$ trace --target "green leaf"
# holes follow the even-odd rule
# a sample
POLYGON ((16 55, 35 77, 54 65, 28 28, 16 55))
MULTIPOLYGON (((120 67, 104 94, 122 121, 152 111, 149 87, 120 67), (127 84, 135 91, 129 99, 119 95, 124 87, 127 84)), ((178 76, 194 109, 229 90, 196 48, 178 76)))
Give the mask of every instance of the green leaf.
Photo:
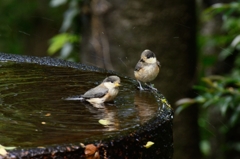
POLYGON ((236 47, 240 42, 240 35, 237 35, 233 40, 231 44, 232 47, 236 47))
POLYGON ((175 114, 178 114, 188 107, 190 105, 182 105, 178 107, 177 107, 175 111, 175 114))
POLYGON ((48 53, 51 55, 52 55, 58 51, 67 43, 71 43, 78 42, 79 38, 78 36, 67 33, 61 33, 63 34, 59 34, 55 36, 51 39, 50 40, 50 45, 48 49, 48 53))
POLYGON ((225 59, 232 54, 233 54, 234 48, 233 47, 229 47, 224 49, 223 49, 220 54, 219 57, 220 60, 224 60, 225 59))
POLYGON ((216 102, 214 99, 209 98, 205 103, 203 103, 202 107, 205 108, 210 107, 208 106, 212 106, 217 103, 216 102))
POLYGON ((233 126, 234 126, 239 119, 239 112, 236 112, 232 114, 229 121, 230 121, 230 125, 233 126))
POLYGON ((79 13, 78 6, 76 1, 72 1, 70 7, 64 14, 64 19, 62 25, 60 29, 61 32, 65 32, 72 26, 73 18, 79 13), (72 4, 72 3, 76 3, 77 4, 72 4))
POLYGON ((205 155, 209 155, 211 150, 210 142, 207 140, 203 140, 201 141, 200 142, 200 148, 203 154, 205 155))
POLYGON ((226 114, 226 113, 231 101, 232 101, 232 97, 230 96, 226 96, 228 97, 222 98, 220 99, 218 103, 219 103, 221 113, 224 117, 226 114))
POLYGON ((187 104, 191 104, 195 103, 195 100, 191 98, 183 98, 181 99, 177 101, 176 100, 176 105, 182 105, 187 104))
POLYGON ((207 99, 202 96, 197 96, 195 99, 196 102, 199 103, 204 103, 206 100, 207 99))
POLYGON ((193 99, 191 98, 184 98, 179 100, 175 103, 178 107, 176 108, 175 113, 178 114, 183 110, 192 105, 196 103, 200 103, 201 104, 205 102, 206 100, 205 98, 201 96, 197 96, 197 97, 193 99))

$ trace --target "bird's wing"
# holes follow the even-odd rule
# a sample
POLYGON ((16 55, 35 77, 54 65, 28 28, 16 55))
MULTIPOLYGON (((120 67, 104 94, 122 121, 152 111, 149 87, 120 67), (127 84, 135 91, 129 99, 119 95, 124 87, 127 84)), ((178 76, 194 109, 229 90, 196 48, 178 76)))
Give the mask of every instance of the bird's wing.
POLYGON ((85 93, 82 97, 87 98, 100 98, 104 96, 108 91, 108 89, 104 87, 100 86, 98 86, 96 87, 91 89, 85 93))
POLYGON ((140 60, 139 61, 136 65, 135 67, 135 71, 139 71, 142 67, 142 64, 140 60))

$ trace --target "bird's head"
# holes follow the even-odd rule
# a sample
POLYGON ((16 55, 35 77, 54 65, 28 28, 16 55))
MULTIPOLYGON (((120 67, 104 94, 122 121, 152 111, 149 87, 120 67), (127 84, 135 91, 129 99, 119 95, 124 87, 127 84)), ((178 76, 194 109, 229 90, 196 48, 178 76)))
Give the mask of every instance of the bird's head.
POLYGON ((151 51, 149 50, 144 50, 141 55, 141 62, 150 63, 148 64, 154 63, 158 62, 157 61, 155 54, 151 51))
POLYGON ((120 83, 120 78, 117 76, 110 76, 108 77, 103 80, 103 84, 109 89, 115 88, 121 86, 120 83))

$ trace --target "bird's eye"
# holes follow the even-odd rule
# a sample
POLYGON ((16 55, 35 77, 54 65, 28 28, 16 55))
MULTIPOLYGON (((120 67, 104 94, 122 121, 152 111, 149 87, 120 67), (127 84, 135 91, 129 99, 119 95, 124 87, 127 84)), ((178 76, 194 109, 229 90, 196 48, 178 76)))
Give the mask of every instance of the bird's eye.
POLYGON ((107 81, 113 83, 115 82, 112 80, 107 81))

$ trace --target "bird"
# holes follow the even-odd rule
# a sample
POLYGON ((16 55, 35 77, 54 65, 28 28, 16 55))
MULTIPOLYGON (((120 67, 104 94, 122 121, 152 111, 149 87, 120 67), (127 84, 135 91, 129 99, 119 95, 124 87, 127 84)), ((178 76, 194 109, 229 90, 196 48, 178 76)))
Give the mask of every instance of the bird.
POLYGON ((102 81, 101 84, 89 90, 82 95, 78 96, 65 98, 65 100, 75 100, 86 101, 93 105, 95 107, 100 108, 104 102, 108 102, 113 101, 113 100, 117 95, 119 91, 120 82, 120 78, 117 76, 109 76, 102 81))
MULTIPOLYGON (((160 63, 157 59, 155 54, 151 51, 147 49, 141 53, 141 55, 140 59, 138 62, 135 67, 134 74, 135 77, 139 84, 139 88, 140 90, 144 90, 141 84, 141 82, 143 82, 145 83, 153 81, 157 76, 159 73, 161 67, 160 63)), ((152 86, 150 85, 151 86, 147 85, 151 88, 155 90, 157 89, 152 86)))
POLYGON ((120 78, 117 76, 110 76, 106 78, 105 78, 101 84, 91 89, 84 93, 81 97, 85 99, 87 101, 92 104, 101 104, 105 102, 108 102, 113 101, 113 100, 117 95, 119 91, 120 82, 120 78))

